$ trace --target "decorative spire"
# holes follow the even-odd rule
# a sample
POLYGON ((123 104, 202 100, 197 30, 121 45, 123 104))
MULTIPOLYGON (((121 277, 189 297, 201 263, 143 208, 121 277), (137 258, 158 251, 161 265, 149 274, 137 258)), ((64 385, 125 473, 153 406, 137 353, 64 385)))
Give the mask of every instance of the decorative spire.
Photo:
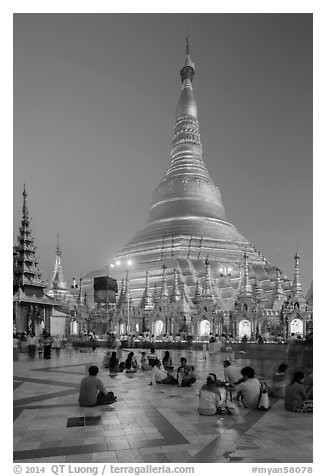
POLYGON ((191 85, 192 80, 195 73, 195 65, 191 59, 189 53, 189 45, 188 34, 187 32, 186 39, 186 54, 185 58, 184 63, 180 72, 183 85, 188 80, 189 84, 191 85))
POLYGON ((263 290, 261 286, 259 281, 255 275, 255 279, 254 281, 252 294, 256 304, 258 305, 260 304, 262 300, 263 290))
POLYGON ((129 279, 129 273, 127 268, 126 272, 125 289, 125 291, 123 301, 125 303, 128 305, 129 302, 129 308, 131 304, 130 286, 129 279))
POLYGON ((59 231, 58 233, 57 231, 57 243, 56 254, 60 256, 61 256, 60 241, 59 231))
POLYGON ((121 284, 121 285, 119 297, 117 305, 118 310, 122 305, 125 293, 125 283, 123 278, 122 277, 121 284))
POLYGON ((203 293, 205 298, 211 300, 213 299, 213 294, 212 290, 211 277, 210 264, 208 259, 207 257, 205 261, 206 273, 204 287, 204 293, 203 293))
POLYGON ((159 297, 157 289, 157 284, 156 281, 154 285, 153 300, 155 306, 159 301, 160 298, 159 297))
POLYGON ((174 302, 178 301, 180 298, 181 293, 178 285, 178 274, 176 268, 174 268, 174 276, 173 287, 171 297, 171 301, 174 302))
POLYGON ((57 233, 56 262, 55 260, 54 272, 52 280, 50 284, 49 290, 47 293, 47 295, 58 298, 68 297, 69 291, 68 293, 67 285, 64 279, 63 270, 61 260, 61 252, 59 240, 59 233, 57 233))
POLYGON ((282 299, 284 296, 284 291, 282 286, 281 277, 281 272, 279 268, 277 266, 276 271, 276 277, 274 295, 275 299, 278 300, 282 299))
POLYGON ((82 277, 80 277, 79 284, 79 288, 78 299, 77 301, 79 305, 84 305, 84 302, 82 290, 82 277))
POLYGON ((244 296, 251 297, 252 295, 252 290, 251 286, 249 282, 249 276, 248 257, 247 250, 245 250, 244 256, 244 260, 243 277, 240 290, 241 295, 244 296))
POLYGON ((154 306, 152 294, 149 285, 149 273, 150 272, 146 271, 146 280, 144 292, 142 297, 140 303, 139 307, 144 310, 149 310, 153 309, 154 306))
POLYGON ((120 295, 123 296, 125 292, 126 287, 125 286, 125 282, 123 278, 122 277, 121 284, 121 288, 120 295))
POLYGON ((294 259, 295 259, 294 276, 291 292, 291 294, 293 298, 302 296, 302 286, 300 281, 299 268, 299 262, 300 258, 298 254, 298 252, 296 252, 294 259))
POLYGON ((191 312, 192 307, 191 302, 188 291, 188 289, 185 283, 181 283, 180 288, 181 296, 180 294, 180 299, 178 302, 178 311, 183 313, 184 315, 189 317, 191 312))
POLYGON ((166 280, 166 269, 167 267, 165 263, 164 262, 162 268, 163 270, 162 281, 161 298, 167 298, 169 297, 167 285, 166 280))
POLYGON ((25 184, 24 183, 23 196, 23 207, 22 212, 23 218, 28 218, 28 214, 27 201, 27 194, 25 186, 25 184))
POLYGON ((202 298, 202 294, 200 286, 199 281, 197 280, 195 292, 195 295, 193 299, 193 303, 197 305, 201 302, 202 298))
POLYGON ((14 287, 29 285, 45 288, 46 284, 42 280, 41 273, 39 269, 39 264, 36 255, 36 246, 34 245, 34 241, 31 230, 27 204, 27 193, 24 183, 23 196, 23 201, 21 225, 19 229, 19 234, 17 238, 17 244, 14 248, 15 252, 14 283, 14 287))

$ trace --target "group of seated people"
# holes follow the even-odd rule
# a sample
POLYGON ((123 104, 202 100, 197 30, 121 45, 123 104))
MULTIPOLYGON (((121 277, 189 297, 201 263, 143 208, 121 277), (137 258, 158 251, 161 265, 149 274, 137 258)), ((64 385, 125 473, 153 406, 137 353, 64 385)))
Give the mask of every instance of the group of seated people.
POLYGON ((152 348, 148 356, 144 350, 141 354, 140 365, 138 363, 133 352, 129 353, 125 362, 119 362, 116 352, 114 350, 111 355, 109 351, 104 357, 102 364, 103 368, 109 369, 109 375, 112 377, 123 371, 130 377, 134 375, 138 370, 139 368, 144 371, 150 371, 150 386, 155 383, 162 384, 176 384, 183 387, 189 387, 196 381, 196 377, 194 375, 194 367, 188 364, 185 357, 181 357, 180 365, 176 372, 176 376, 173 375, 174 369, 169 351, 166 351, 161 363, 156 354, 155 348, 152 348))
MULTIPOLYGON (((262 391, 260 382, 255 376, 253 367, 245 367, 241 369, 231 364, 229 359, 225 359, 223 363, 224 369, 224 381, 217 378, 215 373, 209 373, 205 383, 199 391, 199 413, 203 415, 225 414, 238 415, 238 407, 253 409, 258 407, 262 391)), ((133 352, 129 353, 125 362, 119 362, 115 350, 111 355, 107 354, 103 361, 103 367, 109 369, 111 377, 123 371, 130 377, 140 368, 144 371, 150 371, 150 380, 149 385, 158 384, 164 384, 177 385, 181 387, 190 387, 196 380, 193 366, 187 363, 187 359, 183 356, 174 375, 174 368, 170 354, 166 351, 161 363, 152 347, 149 355, 142 351, 139 366, 133 352)), ((305 377, 302 372, 295 372, 290 383, 287 372, 288 366, 282 363, 273 375, 269 395, 276 398, 284 398, 285 408, 290 411, 301 412, 313 412, 313 383, 312 373, 305 377)), ((80 388, 80 396, 79 401, 81 406, 90 406, 115 403, 116 398, 112 392, 106 392, 102 382, 97 377, 98 367, 93 365, 89 369, 89 375, 82 380, 80 388)))
POLYGON ((312 372, 305 376, 303 372, 300 371, 294 372, 291 382, 287 373, 288 366, 282 362, 279 366, 277 371, 272 375, 271 396, 278 398, 284 398, 284 404, 286 409, 290 411, 309 413, 313 411, 313 374, 312 372))
MULTIPOLYGON (((224 360, 224 375, 225 381, 219 380, 214 373, 210 373, 207 378, 206 382, 202 387, 199 394, 199 413, 203 415, 226 414, 238 415, 238 410, 233 401, 233 393, 236 394, 236 401, 239 407, 250 408, 258 408, 262 390, 260 382, 255 376, 254 370, 250 367, 244 367, 241 371, 235 366, 231 365, 229 360, 224 360)), ((282 363, 272 377, 272 382, 269 394, 276 398, 284 398, 284 405, 287 410, 298 412, 307 412, 309 413, 313 411, 313 380, 312 373, 305 377, 302 372, 295 372, 290 383, 287 373, 288 366, 282 363)))
POLYGON ((260 396, 260 382, 255 376, 254 370, 250 367, 244 367, 241 371, 236 367, 232 366, 227 359, 224 363, 224 375, 225 381, 218 379, 214 373, 210 373, 207 378, 206 382, 202 387, 199 394, 199 413, 203 415, 226 414, 238 414, 239 410, 233 401, 233 391, 236 391, 236 398, 238 405, 247 408, 257 408, 260 396))
POLYGON ((194 375, 194 366, 187 364, 187 359, 183 356, 180 361, 180 365, 177 370, 176 377, 172 374, 174 369, 168 350, 164 357, 162 362, 158 359, 155 360, 151 372, 151 377, 149 386, 155 383, 160 384, 168 384, 177 385, 180 387, 189 387, 196 381, 196 377, 194 375))
POLYGON ((138 363, 134 355, 134 351, 129 353, 125 362, 119 362, 116 351, 112 351, 111 355, 109 351, 104 357, 102 364, 103 368, 109 369, 109 375, 113 377, 124 371, 130 378, 137 372, 139 368, 144 371, 150 371, 150 386, 154 383, 173 384, 177 384, 183 387, 189 387, 196 381, 196 377, 194 375, 194 367, 188 364, 185 357, 181 357, 180 365, 176 372, 176 377, 173 375, 174 369, 169 351, 166 351, 161 363, 156 354, 155 348, 152 348, 148 356, 144 350, 141 354, 140 365, 138 363))

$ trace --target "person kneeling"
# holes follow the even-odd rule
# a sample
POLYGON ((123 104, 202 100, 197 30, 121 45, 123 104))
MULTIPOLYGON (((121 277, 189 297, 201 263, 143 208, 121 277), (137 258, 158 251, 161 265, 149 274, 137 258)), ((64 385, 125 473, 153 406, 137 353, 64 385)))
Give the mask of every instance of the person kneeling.
POLYGON ((89 376, 84 377, 81 382, 80 387, 79 404, 80 406, 89 407, 106 404, 114 403, 117 399, 113 392, 106 392, 106 391, 102 382, 97 376, 99 370, 97 366, 93 365, 88 368, 89 376))

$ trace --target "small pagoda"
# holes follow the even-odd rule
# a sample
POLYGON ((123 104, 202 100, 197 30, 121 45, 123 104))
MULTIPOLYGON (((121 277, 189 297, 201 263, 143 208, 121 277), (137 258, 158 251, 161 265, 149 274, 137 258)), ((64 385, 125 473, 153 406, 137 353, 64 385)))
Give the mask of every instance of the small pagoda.
POLYGON ((39 266, 39 261, 36 255, 36 248, 32 234, 28 209, 27 204, 27 195, 25 186, 24 184, 23 197, 22 219, 16 243, 13 250, 13 284, 14 326, 17 332, 25 332, 29 334, 37 335, 41 334, 43 330, 50 331, 50 315, 53 304, 44 293, 47 286, 43 280, 39 266))

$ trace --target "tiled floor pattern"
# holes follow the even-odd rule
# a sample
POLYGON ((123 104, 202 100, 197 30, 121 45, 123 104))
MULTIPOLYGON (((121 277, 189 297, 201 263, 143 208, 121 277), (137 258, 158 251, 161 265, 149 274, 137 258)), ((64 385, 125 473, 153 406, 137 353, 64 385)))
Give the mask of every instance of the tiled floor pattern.
MULTIPOLYGON (((194 462, 283 462, 307 463, 312 462, 312 415, 285 412, 282 401, 274 401, 272 410, 266 412, 242 410, 243 423, 237 423, 229 416, 225 416, 221 424, 217 425, 217 418, 198 415, 198 392, 209 370, 223 376, 222 362, 225 355, 208 355, 205 362, 200 352, 172 352, 173 361, 177 363, 182 355, 186 355, 188 361, 195 364, 198 380, 192 388, 179 388, 175 386, 148 386, 149 377, 147 372, 138 372, 132 379, 121 373, 115 378, 110 378, 107 371, 101 370, 99 375, 107 388, 114 391, 119 400, 114 405, 89 408, 78 407, 78 387, 87 365, 93 363, 99 365, 105 353, 100 349, 93 353, 63 352, 49 360, 38 359, 33 360, 21 355, 19 361, 14 362, 14 461, 27 462, 156 462, 161 463, 194 462)), ((241 368, 245 362, 236 362, 241 368)), ((135 351, 137 358, 140 351, 135 351)))

